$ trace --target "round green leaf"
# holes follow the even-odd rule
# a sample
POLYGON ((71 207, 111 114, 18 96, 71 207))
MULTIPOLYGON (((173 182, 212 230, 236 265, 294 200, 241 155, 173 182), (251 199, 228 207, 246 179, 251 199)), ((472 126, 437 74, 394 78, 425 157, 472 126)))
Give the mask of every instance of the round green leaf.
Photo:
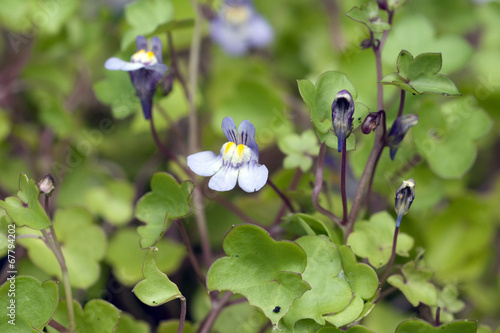
POLYGON ((25 225, 31 228, 40 230, 48 228, 51 223, 44 210, 38 200, 39 194, 39 190, 33 179, 29 179, 27 175, 21 172, 19 179, 19 190, 17 193, 17 197, 9 197, 5 198, 5 201, 0 200, 0 208, 4 209, 12 220, 19 226, 23 226, 25 225))
POLYGON ((383 20, 380 16, 380 13, 378 5, 376 1, 373 0, 366 3, 364 3, 359 7, 355 7, 350 10, 347 14, 348 17, 355 21, 362 23, 370 30, 375 33, 379 33, 391 29, 391 25, 383 20))
POLYGON ((114 333, 150 333, 150 329, 149 325, 145 322, 140 320, 136 320, 133 316, 127 313, 120 313, 120 318, 118 324, 114 333))
POLYGON ((107 182, 105 186, 90 188, 85 194, 85 199, 87 206, 92 212, 101 216, 107 221, 115 225, 121 225, 125 224, 131 220, 133 213, 134 188, 130 183, 120 180, 112 180, 107 182))
MULTIPOLYGON (((381 212, 371 216, 369 221, 357 221, 354 226, 354 232, 350 234, 347 243, 355 254, 363 258, 367 258, 372 266, 376 268, 381 267, 387 263, 391 255, 393 241, 395 229, 395 222, 392 216, 386 212, 381 212)), ((404 233, 399 232, 396 249, 396 253, 401 256, 409 256, 408 251, 413 247, 414 241, 412 237, 404 233)))
POLYGON ((163 273, 158 269, 154 260, 154 252, 158 250, 155 248, 151 248, 148 253, 145 259, 143 269, 144 280, 143 280, 136 284, 132 291, 144 303, 150 306, 158 306, 174 299, 183 297, 176 285, 170 281, 166 274, 163 273))
MULTIPOLYGON (((120 315, 120 311, 112 304, 100 299, 93 299, 86 303, 83 309, 77 301, 73 301, 73 305, 76 325, 76 331, 79 333, 91 333, 114 332, 119 320, 120 315)), ((67 312, 66 300, 61 300, 57 309, 54 319, 65 327, 69 327, 67 312)), ((50 332, 56 332, 58 331, 52 330, 50 332)))
POLYGON ((265 230, 253 225, 238 225, 229 231, 224 240, 223 247, 227 257, 219 259, 210 267, 207 278, 208 290, 228 290, 245 296, 251 304, 260 308, 266 316, 275 324, 287 313, 293 301, 300 296, 310 288, 300 275, 306 267, 306 256, 303 250, 297 244, 286 241, 274 241, 265 230))
POLYGON ((147 224, 138 228, 138 232, 141 236, 141 247, 146 248, 155 245, 158 240, 170 226, 168 219, 179 218, 183 217, 190 213, 190 208, 188 200, 194 187, 192 181, 185 181, 180 184, 170 175, 162 172, 158 172, 153 175, 151 182, 152 191, 145 194, 137 203, 135 216, 140 220, 147 224))
POLYGON ((0 328, 2 332, 12 332, 15 327, 7 322, 13 319, 16 325, 21 324, 22 327, 21 321, 25 321, 29 327, 36 329, 41 330, 48 324, 55 312, 58 305, 58 284, 54 281, 46 281, 42 284, 36 279, 30 276, 17 276, 12 279, 8 279, 0 288, 0 298, 1 314, 3 319, 0 324, 0 328), (14 312, 14 317, 9 316, 14 312), (12 293, 16 295, 8 295, 12 293))
POLYGON ((433 272, 427 269, 422 269, 415 267, 415 263, 412 261, 404 265, 402 269, 402 275, 392 275, 387 279, 388 283, 401 290, 411 304, 416 307, 420 302, 431 306, 435 306, 437 301, 437 292, 435 286, 428 281, 432 278, 433 272))

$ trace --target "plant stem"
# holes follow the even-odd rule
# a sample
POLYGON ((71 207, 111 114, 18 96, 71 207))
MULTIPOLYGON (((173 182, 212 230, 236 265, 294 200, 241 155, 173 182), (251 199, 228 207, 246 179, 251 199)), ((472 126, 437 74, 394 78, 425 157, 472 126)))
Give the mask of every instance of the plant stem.
POLYGON ((438 326, 440 326, 440 315, 441 307, 437 307, 436 312, 435 324, 436 328, 438 326))
POLYGON ((317 161, 316 178, 312 196, 312 202, 315 209, 322 214, 328 217, 338 225, 341 226, 341 220, 335 214, 328 210, 322 207, 319 202, 319 194, 320 194, 323 182, 323 165, 326 152, 326 144, 322 143, 320 147, 320 151, 319 152, 317 161))
POLYGON ((183 223, 182 220, 176 220, 176 223, 178 227, 181 237, 187 248, 188 252, 188 256, 192 265, 194 270, 203 286, 206 287, 206 279, 202 272, 198 262, 194 253, 188 236, 183 223))
POLYGON ((62 333, 64 333, 68 332, 68 329, 62 325, 58 322, 53 319, 52 318, 48 325, 49 326, 53 327, 53 328, 62 333))
MULTIPOLYGON (((75 326, 75 321, 73 303, 72 293, 68 270, 66 264, 65 260, 60 243, 58 241, 52 222, 49 227, 50 234, 45 230, 40 230, 45 238, 47 243, 53 252, 60 266, 67 305, 68 318, 69 324, 69 332, 74 333, 76 325, 75 326)), ((44 201, 46 214, 50 217, 49 210, 49 196, 45 194, 45 199, 44 201)))
POLYGON ((380 121, 381 121, 380 125, 377 127, 376 132, 375 142, 361 177, 356 194, 354 199, 346 226, 345 239, 346 239, 352 231, 358 213, 361 206, 367 184, 375 172, 380 156, 385 145, 386 125, 386 121, 385 112, 381 110, 379 113, 381 117, 380 121))
POLYGON ((400 101, 399 110, 398 108, 398 113, 397 117, 400 117, 403 113, 404 105, 405 101, 405 97, 406 91, 402 89, 401 90, 400 101))
POLYGON ((161 141, 155 128, 154 123, 154 112, 151 113, 150 122, 150 126, 153 137, 157 147, 171 160, 179 164, 179 162, 176 155, 171 152, 161 141))
POLYGON ((273 189, 287 206, 292 213, 295 213, 295 211, 290 201, 276 186, 268 177, 267 184, 270 185, 273 189))
POLYGON ((346 148, 346 140, 344 140, 342 151, 341 172, 341 192, 343 208, 343 214, 342 225, 345 225, 347 223, 348 217, 347 199, 346 190, 346 158, 347 153, 346 148))
MULTIPOLYGON (((284 214, 287 206, 284 202, 280 208, 273 222, 273 223, 272 227, 270 231, 272 231, 279 225, 284 214)), ((296 169, 289 187, 290 190, 295 190, 301 178, 303 173, 300 168, 296 169)), ((271 236, 274 232, 270 232, 271 236)))
POLYGON ((189 100, 189 89, 186 82, 184 77, 181 72, 180 69, 178 62, 177 54, 174 47, 173 43, 173 39, 171 33, 171 31, 167 31, 167 40, 169 47, 170 54, 171 60, 171 67, 173 70, 174 74, 182 85, 186 99, 189 100))
POLYGON ((186 315, 186 298, 182 296, 180 298, 181 306, 181 310, 179 324, 178 328, 177 333, 182 333, 184 328, 185 321, 186 315))
POLYGON ((212 308, 209 313, 206 317, 201 326, 201 327, 198 332, 201 333, 209 333, 217 317, 222 310, 229 301, 229 300, 232 296, 234 294, 230 292, 226 292, 215 304, 213 304, 212 308))
MULTIPOLYGON (((381 286, 383 284, 389 275, 395 258, 396 251, 397 239, 399 231, 399 227, 397 224, 395 230, 394 235, 391 256, 387 265, 386 269, 382 275, 380 282, 381 286)), ((400 217, 398 215, 398 222, 400 221, 400 217)))

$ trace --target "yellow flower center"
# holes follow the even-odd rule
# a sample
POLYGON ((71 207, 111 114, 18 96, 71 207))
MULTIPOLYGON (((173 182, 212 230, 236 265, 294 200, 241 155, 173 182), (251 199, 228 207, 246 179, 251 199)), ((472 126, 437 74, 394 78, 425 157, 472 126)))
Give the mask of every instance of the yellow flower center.
POLYGON ((240 25, 246 23, 249 19, 251 14, 250 9, 246 6, 226 6, 223 13, 224 19, 229 23, 235 25, 240 25))
POLYGON ((249 162, 251 158, 252 154, 251 150, 248 146, 241 144, 236 145, 236 142, 227 142, 222 146, 221 151, 222 156, 225 164, 230 163, 232 166, 237 167, 241 165, 242 163, 249 162))
POLYGON ((142 49, 137 52, 131 57, 131 61, 135 63, 139 63, 147 65, 153 65, 157 63, 158 63, 158 61, 156 57, 152 51, 146 51, 142 49))

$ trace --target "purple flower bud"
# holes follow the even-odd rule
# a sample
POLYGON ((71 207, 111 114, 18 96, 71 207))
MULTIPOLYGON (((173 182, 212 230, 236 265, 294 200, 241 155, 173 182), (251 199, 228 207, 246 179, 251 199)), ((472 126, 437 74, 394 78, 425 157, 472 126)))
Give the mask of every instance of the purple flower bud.
POLYGON ((370 112, 366 117, 361 126, 361 129, 364 134, 368 134, 375 130, 376 128, 380 123, 380 114, 377 112, 370 112))
POLYGON ((402 216, 408 212, 415 197, 415 182, 413 179, 409 179, 402 182, 396 193, 395 202, 395 210, 397 214, 397 222, 396 227, 400 226, 402 216))
POLYGON ((380 9, 384 10, 388 10, 388 5, 386 0, 377 0, 377 3, 380 9))
POLYGON ((47 196, 50 196, 51 194, 55 189, 55 183, 54 179, 51 174, 48 174, 38 182, 38 185, 39 191, 47 196))
POLYGON ((345 140, 348 138, 352 131, 353 127, 354 102, 350 93, 346 90, 342 90, 336 94, 331 108, 332 112, 332 123, 334 131, 338 139, 338 152, 342 152, 345 140))
POLYGON ((414 114, 406 114, 408 115, 403 115, 399 117, 395 120, 387 138, 387 144, 390 148, 390 154, 391 160, 393 160, 401 142, 409 129, 417 124, 419 117, 414 114))

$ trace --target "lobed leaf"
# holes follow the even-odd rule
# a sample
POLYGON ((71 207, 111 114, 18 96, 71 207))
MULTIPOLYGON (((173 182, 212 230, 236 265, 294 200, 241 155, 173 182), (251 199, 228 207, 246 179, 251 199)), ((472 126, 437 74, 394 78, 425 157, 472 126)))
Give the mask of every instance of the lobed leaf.
POLYGON ((401 290, 411 304, 416 307, 420 303, 422 303, 431 306, 435 306, 437 301, 437 292, 435 287, 432 283, 428 282, 432 277, 433 273, 431 270, 426 269, 422 269, 415 267, 415 263, 412 261, 405 264, 402 269, 402 275, 392 275, 387 279, 388 283, 401 290))

